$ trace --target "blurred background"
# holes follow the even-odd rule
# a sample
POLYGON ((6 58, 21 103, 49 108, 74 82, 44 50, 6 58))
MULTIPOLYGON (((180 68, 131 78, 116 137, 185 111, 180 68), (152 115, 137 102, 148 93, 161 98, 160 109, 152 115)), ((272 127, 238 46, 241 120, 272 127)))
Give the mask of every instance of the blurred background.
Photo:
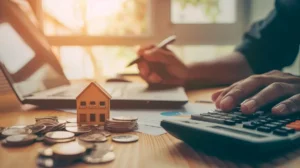
MULTIPOLYGON (((68 79, 72 80, 89 79, 97 80, 106 77, 110 77, 120 74, 138 74, 136 65, 126 69, 127 64, 136 57, 136 51, 139 45, 157 43, 166 37, 173 34, 177 35, 178 39, 176 43, 170 47, 178 56, 181 60, 188 64, 210 59, 214 59, 232 51, 236 45, 240 42, 243 32, 249 27, 250 23, 261 18, 265 17, 274 5, 274 0, 13 0, 23 9, 31 20, 46 36, 54 53, 61 64, 64 72, 68 79)), ((285 69, 285 71, 295 74, 299 74, 299 61, 295 61, 295 64, 285 69)), ((0 79, 1 91, 5 90, 6 82, 0 79)), ((0 76, 3 80, 3 75, 1 72, 0 76)))

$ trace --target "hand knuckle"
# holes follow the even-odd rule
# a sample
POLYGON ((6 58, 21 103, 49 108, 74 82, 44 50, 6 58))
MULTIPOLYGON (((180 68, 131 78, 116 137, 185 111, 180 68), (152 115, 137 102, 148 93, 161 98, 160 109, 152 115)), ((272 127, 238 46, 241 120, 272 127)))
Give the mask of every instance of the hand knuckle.
POLYGON ((275 82, 271 84, 270 87, 276 91, 283 94, 284 93, 286 92, 286 87, 284 83, 279 82, 275 82))

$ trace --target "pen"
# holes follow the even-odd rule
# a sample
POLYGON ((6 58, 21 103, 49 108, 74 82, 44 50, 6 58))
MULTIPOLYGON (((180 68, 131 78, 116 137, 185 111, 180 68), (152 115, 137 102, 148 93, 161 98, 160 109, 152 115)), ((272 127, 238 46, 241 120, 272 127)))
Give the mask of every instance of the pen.
MULTIPOLYGON (((176 37, 177 36, 173 35, 168 37, 167 38, 160 42, 157 46, 157 48, 163 48, 167 46, 167 45, 172 43, 175 42, 176 38, 176 37)), ((131 62, 126 66, 129 67, 137 63, 142 60, 142 57, 140 57, 136 59, 131 62)))

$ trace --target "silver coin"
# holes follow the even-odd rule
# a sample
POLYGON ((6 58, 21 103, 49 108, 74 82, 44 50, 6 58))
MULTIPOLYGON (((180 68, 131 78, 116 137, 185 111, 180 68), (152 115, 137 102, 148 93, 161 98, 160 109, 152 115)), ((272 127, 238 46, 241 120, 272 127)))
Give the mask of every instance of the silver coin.
POLYGON ((49 133, 45 134, 45 137, 52 139, 67 139, 72 138, 76 135, 74 133, 65 131, 54 131, 52 132, 47 132, 49 133))
POLYGON ((82 154, 86 152, 86 148, 78 143, 76 142, 71 142, 69 143, 57 144, 52 147, 51 147, 53 151, 53 154, 67 156, 74 156, 82 154))
POLYGON ((87 142, 103 142, 107 141, 106 135, 105 137, 102 133, 98 132, 92 132, 90 133, 84 134, 80 136, 79 137, 80 140, 87 142))
POLYGON ((6 128, 2 131, 2 135, 7 136, 22 134, 31 134, 32 132, 32 130, 24 127, 23 128, 18 126, 17 127, 15 126, 6 128))
POLYGON ((66 120, 68 123, 77 123, 77 118, 70 118, 66 120))
POLYGON ((41 124, 42 125, 29 125, 26 127, 32 130, 32 134, 36 134, 41 132, 42 131, 46 129, 46 126, 41 124))
POLYGON ((111 118, 114 120, 127 121, 134 121, 138 120, 138 118, 133 116, 118 116, 111 118))
POLYGON ((116 142, 126 143, 129 142, 133 142, 138 141, 139 137, 136 135, 125 134, 123 135, 116 135, 112 137, 112 140, 116 142))
POLYGON ((44 149, 39 149, 38 153, 39 153, 40 156, 47 157, 52 157, 53 156, 53 152, 52 148, 48 148, 44 149))
POLYGON ((74 137, 65 139, 53 139, 45 137, 44 137, 43 141, 45 142, 43 143, 49 144, 64 143, 73 141, 77 138, 74 137))
POLYGON ((115 155, 114 152, 108 152, 103 155, 97 155, 97 154, 92 152, 91 154, 87 155, 84 157, 83 158, 84 162, 92 164, 96 164, 109 162, 114 160, 115 159, 115 155))
POLYGON ((81 127, 83 126, 78 126, 80 127, 66 127, 65 129, 70 132, 78 134, 87 133, 91 131, 92 130, 91 127, 87 126, 81 127))
POLYGON ((37 160, 36 164, 41 167, 50 168, 54 167, 54 160, 51 158, 43 158, 39 157, 37 160))

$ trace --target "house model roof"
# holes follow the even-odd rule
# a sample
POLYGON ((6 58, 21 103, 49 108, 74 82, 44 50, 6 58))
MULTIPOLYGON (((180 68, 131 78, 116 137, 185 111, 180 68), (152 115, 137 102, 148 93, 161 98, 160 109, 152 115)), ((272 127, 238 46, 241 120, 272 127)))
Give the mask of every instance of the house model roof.
POLYGON ((91 82, 85 89, 81 91, 81 92, 76 98, 76 99, 80 97, 86 90, 92 86, 95 86, 97 88, 102 92, 110 99, 112 98, 110 94, 102 87, 97 83, 95 82, 91 82))

